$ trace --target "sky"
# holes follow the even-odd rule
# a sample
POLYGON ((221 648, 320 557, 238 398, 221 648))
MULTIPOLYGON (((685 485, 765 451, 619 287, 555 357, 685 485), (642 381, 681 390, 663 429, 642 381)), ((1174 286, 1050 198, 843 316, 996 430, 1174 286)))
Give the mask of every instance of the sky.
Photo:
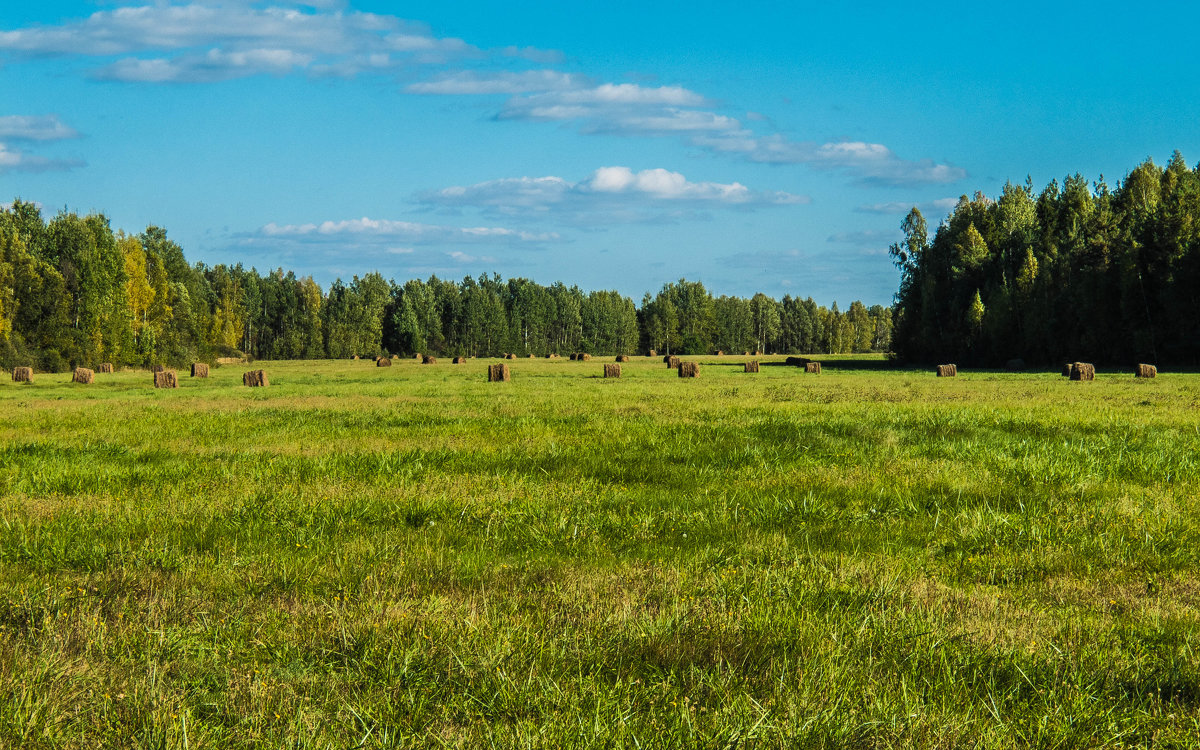
POLYGON ((1191 165, 1200 159, 1200 53, 1190 39, 1200 17, 1193 3, 959 3, 655 2, 375 2, 366 0, 139 2, 116 0, 3 1, 0 6, 0 204, 17 197, 57 211, 101 212, 127 233, 162 225, 194 261, 294 270, 323 284, 376 270, 394 280, 492 274, 620 291, 636 299, 678 278, 702 281, 714 294, 811 296, 819 302, 889 304, 899 279, 886 251, 900 236, 899 223, 914 204, 935 227, 963 194, 997 195, 1006 181, 1043 186, 1074 172, 1114 184, 1146 157, 1164 164, 1178 148, 1191 165))

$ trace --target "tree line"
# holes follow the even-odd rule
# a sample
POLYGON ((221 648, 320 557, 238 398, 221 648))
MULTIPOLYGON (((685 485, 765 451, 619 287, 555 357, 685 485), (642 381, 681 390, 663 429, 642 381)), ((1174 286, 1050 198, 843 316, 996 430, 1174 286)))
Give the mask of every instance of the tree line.
POLYGON ((18 200, 0 212, 0 362, 6 367, 31 364, 51 372, 106 361, 119 365, 179 364, 245 354, 258 359, 334 358, 411 353, 487 356, 588 352, 602 355, 650 351, 702 354, 716 350, 794 353, 887 351, 891 334, 891 308, 852 303, 846 312, 789 296, 780 301, 759 293, 750 299, 711 295, 701 283, 682 280, 643 298, 641 307, 615 291, 586 291, 559 283, 545 286, 526 279, 483 275, 456 282, 433 278, 396 283, 375 272, 322 289, 312 278, 277 269, 265 274, 242 266, 189 264, 180 246, 155 225, 136 235, 113 230, 103 214, 81 216, 65 211, 46 221, 37 205, 18 200))
POLYGON ((1113 363, 1198 364, 1200 360, 1200 165, 1190 170, 1178 151, 1164 168, 1147 159, 1111 189, 1102 177, 1092 185, 1078 174, 1051 183, 1036 196, 1028 179, 1024 185, 1006 184, 998 198, 962 197, 950 216, 937 227, 931 242, 925 219, 915 207, 902 222, 904 240, 890 248, 902 276, 895 302, 894 350, 900 358, 923 361, 954 361, 971 364, 997 364, 1015 357, 1042 364, 1078 360, 1113 363))

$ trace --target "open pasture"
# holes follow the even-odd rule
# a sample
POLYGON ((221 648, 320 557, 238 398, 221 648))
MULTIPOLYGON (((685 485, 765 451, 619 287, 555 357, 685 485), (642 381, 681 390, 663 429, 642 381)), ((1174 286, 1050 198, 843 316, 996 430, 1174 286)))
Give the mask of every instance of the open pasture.
POLYGON ((701 357, 700 377, 681 379, 658 358, 634 357, 616 378, 603 378, 607 358, 512 361, 510 382, 488 383, 486 359, 428 365, 406 358, 380 369, 369 359, 214 367, 204 380, 180 370, 178 389, 154 389, 149 372, 96 373, 93 384, 70 383, 71 374, 36 374, 32 384, 0 382, 0 746, 35 748, 145 747, 980 747, 1191 747, 1200 735, 1197 600, 1200 595, 1200 375, 1167 373, 1149 381, 1101 370, 1093 382, 1072 382, 1057 373, 890 371, 871 361, 823 357, 820 375, 762 356, 760 373, 744 372, 745 356, 701 357), (243 371, 266 369, 269 387, 244 388, 243 371))

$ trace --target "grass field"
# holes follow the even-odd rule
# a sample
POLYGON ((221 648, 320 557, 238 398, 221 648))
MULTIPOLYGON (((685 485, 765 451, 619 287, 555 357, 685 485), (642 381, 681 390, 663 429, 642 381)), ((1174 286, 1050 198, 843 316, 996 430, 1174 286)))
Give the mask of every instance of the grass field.
POLYGON ((635 358, 618 381, 599 378, 604 361, 516 360, 511 383, 485 383, 486 363, 265 362, 270 388, 243 388, 240 366, 217 367, 206 381, 182 376, 179 390, 154 390, 145 371, 100 375, 90 387, 39 372, 31 385, 0 382, 0 747, 342 748, 355 747, 1195 747, 1200 745, 1200 508, 1200 375, 1166 373, 1149 382, 1102 371, 1095 382, 1070 382, 1056 373, 964 373, 952 380, 829 356, 820 376, 778 365, 745 375, 741 357, 704 358, 700 379, 683 381, 656 359, 635 358))

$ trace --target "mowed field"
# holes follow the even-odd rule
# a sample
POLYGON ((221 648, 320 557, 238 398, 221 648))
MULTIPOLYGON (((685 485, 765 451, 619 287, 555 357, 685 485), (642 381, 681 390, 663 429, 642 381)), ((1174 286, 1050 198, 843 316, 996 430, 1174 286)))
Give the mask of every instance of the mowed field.
POLYGON ((701 378, 684 381, 657 359, 635 357, 619 380, 600 378, 605 361, 515 360, 511 383, 486 383, 486 360, 377 368, 371 361, 273 362, 215 368, 205 381, 182 376, 178 390, 154 390, 149 372, 98 374, 92 386, 39 372, 31 385, 0 384, 0 748, 693 747, 835 748, 1194 747, 1200 744, 1200 502, 1200 375, 1164 373, 1153 381, 1101 370, 1095 382, 1070 382, 1057 373, 964 373, 953 379, 882 367, 883 361, 824 358, 823 374, 765 364, 759 374, 742 373, 742 357, 700 357, 701 378), (270 388, 245 388, 240 376, 253 366, 269 371, 270 388))

